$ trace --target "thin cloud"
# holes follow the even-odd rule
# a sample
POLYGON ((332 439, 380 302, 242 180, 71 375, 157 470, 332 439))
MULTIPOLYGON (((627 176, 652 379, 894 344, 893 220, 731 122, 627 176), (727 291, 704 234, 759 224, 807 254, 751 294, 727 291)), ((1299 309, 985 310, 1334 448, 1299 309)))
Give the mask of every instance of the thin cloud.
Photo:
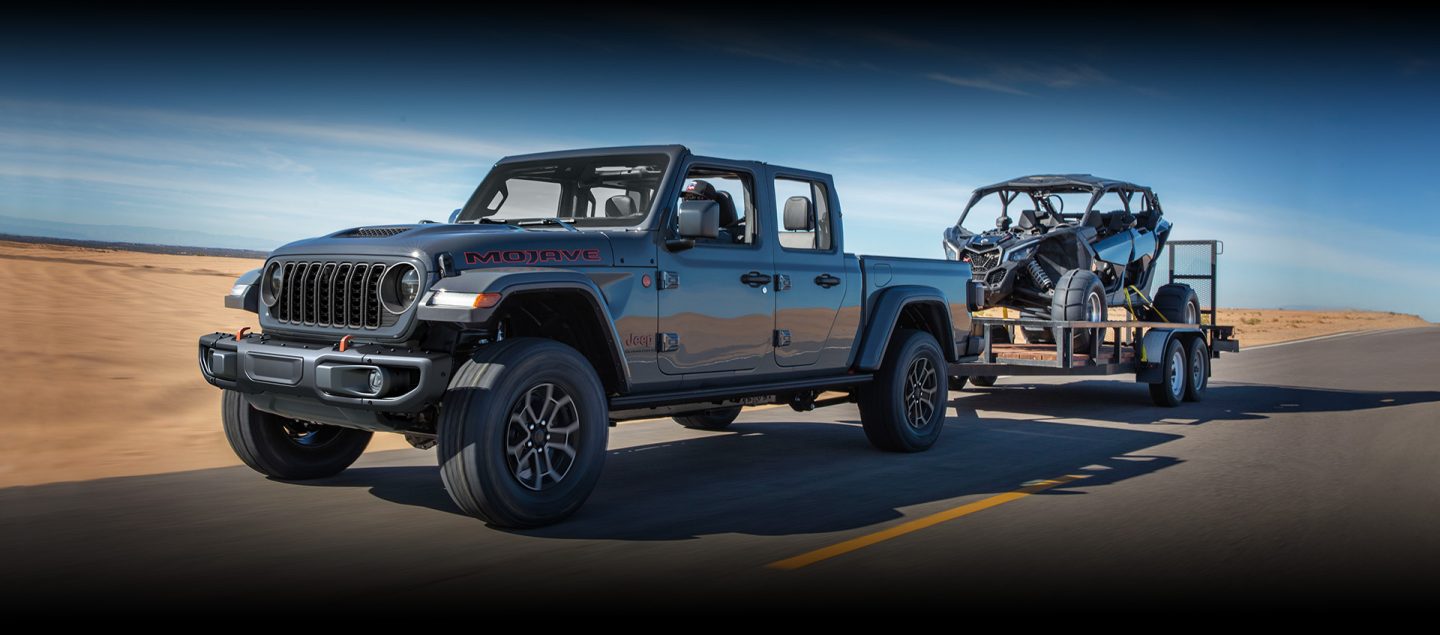
POLYGON ((1002 84, 988 79, 960 77, 937 72, 928 74, 925 78, 956 86, 1021 96, 1032 96, 1032 94, 1018 88, 1002 84))

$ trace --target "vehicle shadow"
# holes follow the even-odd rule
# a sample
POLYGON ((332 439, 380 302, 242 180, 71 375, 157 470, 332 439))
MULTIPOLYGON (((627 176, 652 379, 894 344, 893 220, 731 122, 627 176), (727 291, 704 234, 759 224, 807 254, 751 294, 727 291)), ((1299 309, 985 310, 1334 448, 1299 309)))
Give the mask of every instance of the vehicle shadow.
MULTIPOLYGON (((1179 437, 1170 433, 996 419, 951 418, 937 446, 919 454, 884 453, 870 447, 858 425, 834 422, 737 422, 728 432, 611 450, 600 482, 589 501, 574 517, 556 526, 514 533, 558 539, 677 540, 724 533, 772 536, 826 532, 870 526, 902 517, 902 509, 927 514, 949 506, 928 504, 1013 490, 1030 481, 1072 474, 1087 475, 1082 481, 1045 491, 1040 495, 1068 495, 1163 469, 1180 462, 1172 457, 1143 454, 1143 450, 1179 437)), ((396 503, 460 513, 445 494, 437 470, 429 467, 356 467, 335 478, 306 483, 326 487, 367 487, 374 496, 396 503)))
POLYGON ((1440 402, 1440 391, 1386 391, 1376 392, 1276 385, 1233 383, 1211 384, 1203 401, 1185 403, 1175 408, 1154 407, 1145 384, 1100 380, 1081 381, 1059 384, 1032 383, 1018 377, 1005 379, 992 388, 967 387, 962 393, 951 393, 955 406, 973 410, 994 410, 1048 419, 1079 419, 1129 424, 1194 425, 1222 421, 1251 421, 1268 419, 1277 414, 1300 413, 1353 412, 1416 404, 1440 402))

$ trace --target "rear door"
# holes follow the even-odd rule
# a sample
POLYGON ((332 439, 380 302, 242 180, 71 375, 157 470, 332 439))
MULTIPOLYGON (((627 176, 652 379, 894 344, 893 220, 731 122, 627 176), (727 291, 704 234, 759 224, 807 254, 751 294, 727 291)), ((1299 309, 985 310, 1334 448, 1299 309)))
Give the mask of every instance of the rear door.
POLYGON ((788 367, 808 366, 816 363, 828 340, 846 292, 847 279, 841 243, 837 201, 827 178, 817 174, 783 168, 773 168, 770 181, 778 239, 775 251, 775 356, 778 365, 788 367))

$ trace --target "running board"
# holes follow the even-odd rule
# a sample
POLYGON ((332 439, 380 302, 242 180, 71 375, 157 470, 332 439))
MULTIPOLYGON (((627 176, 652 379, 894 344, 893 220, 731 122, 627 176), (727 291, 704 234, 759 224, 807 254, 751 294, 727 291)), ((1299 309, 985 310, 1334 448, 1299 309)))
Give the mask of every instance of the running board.
POLYGON ((770 382, 748 385, 705 388, 612 397, 610 403, 610 410, 620 410, 670 405, 732 400, 758 396, 774 396, 806 390, 836 389, 866 383, 872 380, 872 374, 848 375, 797 380, 770 382))

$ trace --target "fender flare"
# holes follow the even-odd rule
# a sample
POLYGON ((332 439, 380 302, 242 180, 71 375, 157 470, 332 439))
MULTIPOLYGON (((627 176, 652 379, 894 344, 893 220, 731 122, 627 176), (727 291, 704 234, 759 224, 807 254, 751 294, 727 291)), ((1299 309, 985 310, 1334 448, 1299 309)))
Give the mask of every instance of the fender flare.
POLYGON ((448 322, 474 325, 486 323, 516 297, 533 292, 566 292, 577 293, 587 301, 601 327, 621 392, 628 391, 630 384, 629 368, 612 315, 600 289, 589 277, 573 270, 553 269, 516 268, 501 269, 466 270, 457 276, 443 278, 432 287, 421 300, 417 312, 417 320, 448 322), (460 307, 429 306, 430 299, 437 290, 464 293, 501 293, 501 301, 494 307, 473 309, 460 307))
POLYGON ((1177 329, 1163 328, 1154 328, 1147 330, 1141 340, 1137 354, 1138 359, 1136 377, 1136 382, 1151 384, 1163 382, 1163 355, 1171 340, 1178 340, 1187 351, 1192 341, 1203 336, 1198 328, 1182 328, 1177 329))
POLYGON ((887 288, 878 293, 873 309, 868 312, 868 317, 855 364, 856 371, 875 371, 883 362, 886 350, 902 312, 906 307, 918 304, 933 312, 932 316, 938 316, 943 333, 937 337, 947 362, 957 361, 955 335, 949 309, 949 304, 942 292, 933 287, 917 285, 903 285, 887 288))

